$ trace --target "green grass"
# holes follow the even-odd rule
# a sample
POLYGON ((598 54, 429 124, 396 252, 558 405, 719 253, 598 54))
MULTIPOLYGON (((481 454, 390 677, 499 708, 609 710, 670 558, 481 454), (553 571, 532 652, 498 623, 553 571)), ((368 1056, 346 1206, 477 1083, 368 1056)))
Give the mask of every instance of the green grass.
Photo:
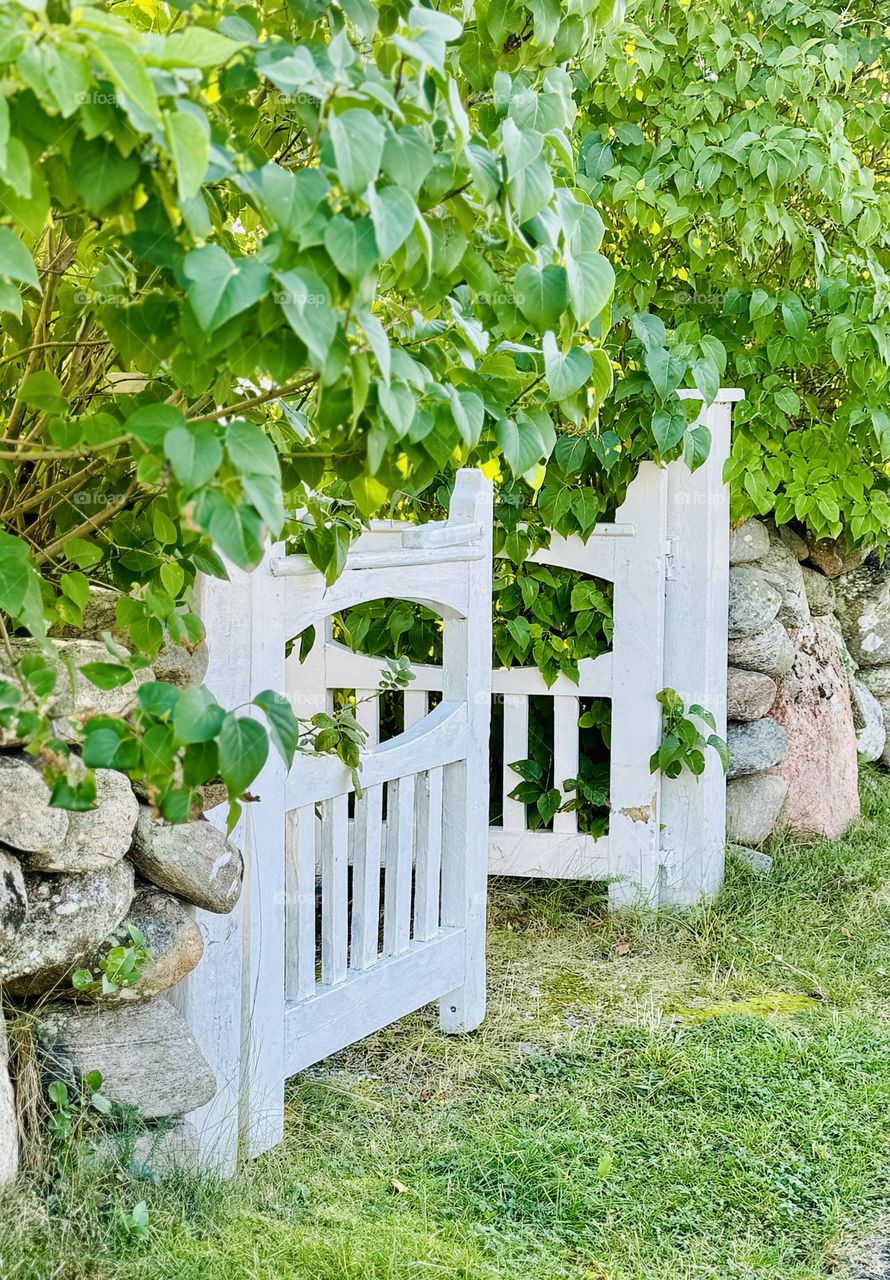
POLYGON ((846 1274, 849 1251, 887 1222, 890 1186, 890 782, 865 775, 863 822, 842 842, 779 849, 768 881, 733 866, 719 903, 695 913, 609 920, 598 886, 501 882, 492 893, 490 1013, 482 1031, 464 1039, 439 1036, 431 1010, 406 1020, 291 1083, 286 1142, 229 1185, 181 1178, 160 1187, 71 1165, 51 1197, 24 1181, 0 1205, 0 1276, 13 1280, 409 1280, 423 1277, 633 1280, 685 1279, 808 1280, 846 1274), (145 1198, 152 1220, 146 1241, 129 1239, 121 1215, 145 1198))

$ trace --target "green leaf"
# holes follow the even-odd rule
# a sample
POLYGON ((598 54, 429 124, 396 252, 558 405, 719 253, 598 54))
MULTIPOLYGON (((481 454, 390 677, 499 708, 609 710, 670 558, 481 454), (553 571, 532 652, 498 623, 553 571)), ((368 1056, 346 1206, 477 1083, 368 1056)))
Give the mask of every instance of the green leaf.
POLYGON ((204 686, 186 688, 181 692, 176 702, 173 718, 173 730, 177 739, 184 744, 203 743, 215 738, 220 731, 226 714, 204 686))
POLYGON ((33 636, 42 637, 47 633, 44 619, 40 576, 31 562, 29 546, 20 539, 0 530, 0 609, 29 630, 33 636))
POLYGON ((452 388, 448 390, 455 424, 464 442, 471 448, 479 441, 484 419, 484 404, 482 398, 474 392, 452 388))
POLYGON ((309 270, 296 269, 276 275, 280 286, 275 295, 291 327, 305 345, 317 369, 323 368, 337 333, 338 320, 330 305, 330 294, 326 285, 319 276, 309 270))
POLYGON ((93 567, 103 559, 104 551, 96 542, 77 537, 70 537, 65 540, 63 547, 67 559, 82 569, 87 569, 93 567))
POLYGON ((133 674, 128 668, 119 664, 104 662, 91 662, 80 665, 78 669, 95 687, 105 690, 119 688, 133 681, 133 674))
POLYGON ((378 191, 370 190, 368 198, 380 260, 385 261, 391 258, 408 238, 418 215, 418 211, 410 194, 396 186, 390 186, 378 191))
POLYGON ((133 47, 123 40, 109 34, 95 34, 89 42, 92 53, 107 74, 124 103, 130 103, 150 121, 160 124, 160 115, 156 94, 149 74, 143 62, 133 47))
POLYGON ((234 40, 216 31, 193 23, 184 30, 165 37, 159 53, 153 48, 145 59, 153 65, 166 68, 185 67, 203 70, 224 65, 245 46, 244 42, 234 40))
POLYGON ((235 799, 243 795, 262 769, 267 759, 269 740, 265 729, 255 720, 244 717, 237 717, 231 713, 226 715, 219 733, 219 759, 220 775, 227 788, 230 799, 235 799))
POLYGON ((174 711, 179 699, 182 695, 176 687, 165 682, 155 681, 144 681, 139 687, 137 694, 137 703, 149 716, 160 719, 170 714, 174 711))
POLYGON ((496 439, 507 460, 511 470, 515 476, 522 476, 536 463, 546 461, 552 447, 552 425, 548 437, 541 429, 540 424, 527 414, 519 412, 515 419, 505 418, 500 419, 495 428, 496 439))
POLYGON ((338 180, 347 192, 353 195, 363 194, 370 183, 377 177, 382 159, 385 137, 383 125, 372 112, 362 109, 351 109, 339 114, 329 116, 327 128, 334 152, 338 180))
POLYGON ((593 408, 597 412, 612 391, 614 376, 611 362, 605 351, 597 348, 590 352, 592 364, 591 383, 591 389, 593 393, 593 408))
POLYGON ((211 331, 255 304, 267 293, 271 277, 269 267, 255 258, 247 257, 233 259, 219 246, 214 244, 190 251, 184 260, 183 270, 190 283, 187 290, 191 304, 203 329, 211 331))
POLYGON ((163 440, 164 453, 171 465, 178 481, 189 492, 196 490, 209 482, 216 474, 223 457, 223 448, 211 424, 177 426, 167 432, 163 440))
POLYGON ((299 722, 290 703, 285 696, 272 690, 264 690, 253 699, 253 704, 263 710, 269 722, 271 738, 288 769, 291 767, 299 740, 300 731, 299 722))
POLYGON ((681 358, 664 347, 654 346, 647 351, 645 357, 645 365, 654 386, 661 399, 666 400, 672 397, 674 392, 680 384, 685 371, 685 363, 681 358))
POLYGON ((322 206, 329 188, 328 180, 319 168, 301 169, 295 174, 273 162, 262 167, 260 188, 261 199, 273 221, 287 238, 300 242, 303 233, 312 228, 317 220, 317 210, 322 206))
POLYGON ((597 253, 582 253, 566 259, 569 298, 578 323, 583 326, 589 324, 603 309, 611 299, 615 284, 614 271, 606 258, 597 253))
POLYGON ((90 212, 98 215, 125 193, 131 191, 138 181, 141 166, 138 156, 134 153, 123 156, 114 144, 101 139, 89 142, 78 138, 72 149, 70 168, 72 182, 90 212))
POLYGON ((568 304, 567 274, 565 268, 549 265, 540 270, 528 264, 523 264, 517 271, 514 284, 514 293, 517 304, 523 315, 537 332, 543 333, 546 329, 557 329, 568 304))
POLYGON ((160 444, 167 432, 178 426, 185 427, 185 417, 178 408, 161 402, 141 406, 126 419, 123 430, 133 435, 143 443, 152 448, 156 448, 160 444))
POLYGON ((28 249, 15 233, 7 227, 0 227, 0 276, 12 281, 39 289, 39 280, 36 267, 28 249))
POLYGON ((69 407, 67 399, 63 395, 59 380, 55 374, 48 370, 41 370, 27 376, 20 385, 16 393, 17 400, 43 413, 56 414, 65 413, 69 407))
POLYGON ((781 304, 781 312, 786 330, 792 338, 801 339, 805 337, 808 326, 808 319, 807 314, 800 300, 793 295, 785 295, 785 299, 781 304))
POLYGON ((344 212, 334 217, 325 230, 324 243, 330 257, 339 272, 354 285, 359 284, 376 265, 378 258, 378 249, 375 238, 373 222, 367 217, 352 219, 344 212))
POLYGON ((20 290, 14 285, 4 281, 0 281, 0 314, 4 313, 13 315, 20 320, 23 312, 23 304, 20 290))
POLYGON ((707 426, 702 424, 690 429, 686 434, 684 441, 684 459, 691 472, 695 471, 706 461, 710 451, 711 443, 711 432, 707 426))
POLYGON ((244 494, 270 528, 275 537, 279 534, 284 523, 285 514, 282 502, 280 464, 274 445, 257 425, 237 419, 226 428, 226 447, 230 460, 239 473, 244 494))
POLYGON ((392 182, 415 196, 433 167, 434 155, 432 147, 415 126, 407 126, 387 135, 382 158, 383 171, 392 182))
POLYGON ((543 347, 545 375, 551 398, 558 401, 565 399, 572 395, 587 383, 591 377, 593 369, 593 362, 589 352, 580 348, 572 348, 566 355, 559 351, 554 334, 548 330, 543 339, 543 347))
POLYGON ((720 386, 720 372, 711 356, 694 360, 691 367, 694 381, 706 404, 712 404, 717 396, 720 386))
POLYGON ((180 200, 187 200, 196 194, 200 188, 206 172, 209 158, 209 133, 207 125, 194 115, 182 110, 167 116, 166 124, 177 177, 177 189, 180 200))
POLYGON ((653 414, 651 424, 654 437, 660 454, 664 455, 676 446, 682 440, 686 430, 687 422, 683 413, 663 408, 658 410, 653 414))
POLYGON ((241 568, 248 569, 259 563, 262 558, 266 533, 261 516, 250 507, 212 491, 207 491, 207 498, 203 503, 196 503, 196 514, 216 544, 225 555, 241 568))

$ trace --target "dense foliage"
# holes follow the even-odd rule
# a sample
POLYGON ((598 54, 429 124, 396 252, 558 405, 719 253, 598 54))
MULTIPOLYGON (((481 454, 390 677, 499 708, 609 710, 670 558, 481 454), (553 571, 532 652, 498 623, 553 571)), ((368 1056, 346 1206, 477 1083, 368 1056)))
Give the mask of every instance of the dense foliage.
MULTIPOLYGON (((28 739, 55 773, 57 801, 89 804, 90 793, 48 717, 58 665, 40 647, 47 632, 79 625, 91 582, 118 589, 117 632, 127 645, 85 671, 97 685, 122 683, 169 639, 192 647, 202 634, 191 608, 195 574, 256 563, 264 537, 293 536, 332 578, 359 523, 378 510, 439 514, 456 465, 479 464, 498 481, 495 655, 502 664, 537 663, 550 681, 610 642, 609 594, 593 582, 525 562, 550 531, 586 536, 617 501, 642 457, 702 459, 709 442, 678 386, 712 397, 721 381, 743 386, 731 471, 737 516, 771 511, 823 533, 882 543, 889 528, 886 275, 886 34, 870 9, 767 0, 743 10, 723 0, 639 0, 616 18, 611 3, 502 0, 470 7, 313 0, 258 5, 12 0, 0 14, 0 401, 5 420, 0 461, 0 602, 8 633, 37 639, 25 657, 10 643, 0 698, 1 727, 28 739)), ((269 737, 258 721, 153 682, 126 719, 106 717, 87 726, 84 759, 142 776, 167 816, 185 816, 201 783, 220 775, 235 799, 264 762, 269 737)), ((366 648, 430 657, 436 632, 403 611, 362 623, 366 648)), ((297 728, 272 697, 259 702, 284 753, 297 745, 297 728)), ((334 744, 354 756, 352 729, 334 744)))
MULTIPOLYGON (((684 456, 694 466, 708 446, 706 432, 691 429, 674 389, 695 386, 709 399, 720 382, 744 389, 746 400, 735 407, 733 455, 728 470, 735 519, 770 513, 781 523, 795 521, 816 536, 840 536, 852 543, 885 546, 890 532, 890 417, 887 406, 890 347, 888 138, 890 111, 887 82, 890 41, 883 14, 869 4, 811 5, 798 0, 764 0, 743 6, 724 0, 632 0, 622 20, 603 27, 591 52, 571 61, 576 118, 577 180, 601 211, 617 283, 606 347, 618 374, 595 427, 562 423, 533 507, 526 484, 503 477, 499 502, 500 545, 514 559, 501 565, 496 578, 495 651, 500 662, 537 664, 551 680, 608 640, 608 593, 576 579, 540 582, 540 568, 522 564, 529 541, 516 527, 529 522, 531 539, 547 537, 546 528, 583 535, 613 508, 642 458, 684 456)), ((522 798, 551 811, 554 801, 547 728, 536 739, 533 719, 532 760, 524 764, 522 798)), ((587 749, 586 760, 605 758, 606 741, 587 749)), ((423 635, 402 630, 400 652, 423 635)))
POLYGON ((854 543, 885 545, 890 533, 888 375, 890 360, 890 210, 886 144, 890 123, 887 77, 890 55, 886 13, 871 3, 811 4, 801 0, 757 0, 745 5, 678 0, 637 0, 621 27, 604 33, 589 68, 576 81, 580 120, 579 167, 607 222, 609 247, 618 277, 615 340, 624 350, 628 375, 618 385, 610 425, 619 438, 634 437, 634 452, 651 446, 666 428, 657 422, 659 379, 675 380, 703 340, 720 343, 728 358, 724 382, 744 388, 747 400, 736 409, 734 451, 729 472, 736 518, 773 512, 780 524, 796 519, 818 536, 846 535, 854 543), (664 320, 670 357, 653 370, 651 344, 640 328, 639 312, 664 320))
MULTIPOLYGON (((572 81, 559 63, 592 47, 596 6, 508 10, 480 7, 466 31, 457 16, 427 7, 316 0, 251 6, 15 0, 0 13, 0 306, 4 310, 0 386, 5 422, 0 460, 0 607, 14 629, 42 641, 49 627, 80 624, 91 581, 121 590, 116 622, 129 647, 83 673, 99 686, 122 684, 166 639, 193 646, 202 632, 189 607, 196 572, 225 573, 220 554, 245 567, 256 563, 265 537, 295 532, 285 509, 308 506, 303 545, 330 577, 337 574, 356 521, 467 458, 502 453, 517 476, 544 462, 555 444, 555 415, 580 425, 592 420, 613 377, 601 340, 614 274, 599 250, 603 224, 574 177, 572 81)), ((94 718, 87 723, 83 759, 143 777, 166 816, 186 816, 198 785, 220 775, 235 799, 261 767, 269 744, 258 721, 226 712, 198 690, 184 694, 152 681, 139 693, 133 716, 94 718)), ((32 650, 22 662, 9 644, 0 718, 56 768, 56 801, 89 804, 90 782, 80 783, 48 715, 59 677, 51 657, 32 650)), ((260 701, 284 754, 293 752, 296 729, 270 698, 260 701)))

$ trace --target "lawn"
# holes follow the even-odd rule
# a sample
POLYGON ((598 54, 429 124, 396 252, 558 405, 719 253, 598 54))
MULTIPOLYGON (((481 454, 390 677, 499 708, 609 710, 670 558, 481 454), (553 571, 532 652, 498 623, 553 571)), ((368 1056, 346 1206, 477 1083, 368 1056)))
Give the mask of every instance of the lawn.
POLYGON ((609 919, 600 886, 503 881, 492 886, 490 1013, 480 1033, 457 1039, 441 1037, 428 1010, 366 1041, 290 1083, 287 1141, 227 1186, 204 1179, 177 1179, 158 1186, 125 1175, 98 1175, 72 1159, 52 1197, 24 1181, 0 1203, 0 1274, 7 1280, 410 1280, 422 1277, 635 1280, 744 1277, 750 1280, 806 1280, 849 1274, 857 1247, 890 1221, 890 781, 870 773, 863 780, 865 817, 843 841, 779 849, 768 880, 734 865, 719 903, 691 914, 609 919), (144 1199, 150 1215, 144 1238, 127 1213, 144 1199))

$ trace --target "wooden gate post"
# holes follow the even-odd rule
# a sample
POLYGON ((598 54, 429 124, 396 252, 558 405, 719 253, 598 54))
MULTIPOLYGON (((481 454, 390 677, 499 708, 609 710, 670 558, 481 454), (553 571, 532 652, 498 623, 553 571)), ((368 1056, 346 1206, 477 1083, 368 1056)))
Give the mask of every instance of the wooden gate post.
MULTIPOLYGON (((196 970, 171 992, 171 1000, 185 1017, 201 1050, 216 1076, 217 1092, 210 1102, 187 1116, 200 1132, 200 1163, 225 1177, 234 1175, 238 1157, 242 1082, 242 1037, 245 1032, 243 989, 243 926, 246 910, 243 895, 230 914, 222 915, 195 908, 194 914, 204 940, 204 955, 196 970)), ((205 626, 209 651, 209 663, 205 683, 222 707, 231 708, 250 700, 251 640, 249 623, 252 595, 251 576, 228 563, 229 582, 205 576, 198 579, 195 604, 205 626)), ((244 814, 230 837, 249 861, 249 828, 244 814)), ((225 803, 206 814, 214 825, 225 830, 228 807, 225 803)))
POLYGON ((628 526, 628 536, 616 540, 613 617, 612 715, 610 755, 609 896, 612 907, 658 906, 661 881, 659 846, 660 816, 660 778, 649 771, 649 760, 660 739, 661 710, 655 696, 663 686, 663 600, 667 484, 665 472, 650 462, 643 462, 615 521, 628 526))
POLYGON ((449 508, 449 521, 482 528, 477 557, 468 560, 466 568, 469 578, 466 617, 445 619, 443 641, 443 700, 467 701, 469 747, 466 760, 446 767, 443 802, 442 899, 442 926, 464 928, 466 936, 465 984, 440 1000, 440 1026, 446 1032, 472 1031, 483 1021, 486 1003, 486 967, 485 950, 489 825, 488 802, 489 739, 491 707, 492 583, 492 485, 477 471, 460 471, 449 508))
MULTIPOLYGON (((267 761, 251 789, 263 799, 246 805, 231 838, 244 857, 244 881, 240 901, 227 916, 196 909, 195 915, 206 944, 202 963, 172 994, 217 1078, 217 1093, 211 1101, 188 1117, 200 1131, 202 1164, 228 1177, 234 1172, 241 1145, 248 1156, 258 1154, 281 1140, 283 1129, 284 1050, 283 1030, 284 1002, 284 765, 272 746, 267 761)), ((281 623, 283 584, 272 569, 284 546, 271 549, 255 572, 247 573, 228 562, 229 582, 206 577, 199 580, 197 605, 207 633, 209 663, 205 683, 220 705, 241 715, 262 714, 248 703, 264 689, 284 690, 284 636, 281 623)), ((209 820, 224 831, 229 807, 224 803, 208 813, 209 820)))
MULTIPOLYGON (((693 473, 680 460, 669 467, 668 514, 669 551, 666 584, 664 685, 675 689, 686 702, 701 705, 715 716, 718 736, 726 737, 727 624, 729 568, 729 498, 722 471, 730 448, 732 404, 744 397, 740 390, 722 388, 713 404, 703 408, 699 420, 711 431, 711 448, 706 462, 693 473)), ((689 905, 716 893, 722 882, 725 848, 725 776, 716 755, 709 748, 705 773, 697 778, 685 771, 676 779, 662 778, 662 858, 665 866, 661 904, 689 905)), ((682 397, 699 398, 695 392, 680 391, 682 397)))

